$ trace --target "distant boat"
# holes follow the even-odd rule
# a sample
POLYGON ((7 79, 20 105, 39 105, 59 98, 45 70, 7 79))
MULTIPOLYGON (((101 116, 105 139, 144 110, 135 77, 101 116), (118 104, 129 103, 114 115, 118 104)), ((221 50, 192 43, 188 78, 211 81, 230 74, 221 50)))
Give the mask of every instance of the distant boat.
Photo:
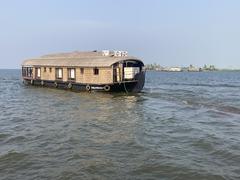
POLYGON ((116 91, 135 92, 140 92, 144 86, 145 78, 144 63, 140 60, 134 57, 128 55, 128 53, 124 51, 113 51, 105 50, 100 52, 96 51, 88 52, 79 52, 79 51, 68 53, 50 54, 37 58, 25 60, 22 64, 22 77, 25 84, 47 87, 52 87, 62 89, 68 89, 76 91, 101 91, 112 92, 116 91))

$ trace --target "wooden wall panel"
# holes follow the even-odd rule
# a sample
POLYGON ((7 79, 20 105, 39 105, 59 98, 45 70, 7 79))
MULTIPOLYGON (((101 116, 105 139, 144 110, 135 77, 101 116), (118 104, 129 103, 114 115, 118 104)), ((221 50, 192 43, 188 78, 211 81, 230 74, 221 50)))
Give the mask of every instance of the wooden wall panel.
MULTIPOLYGON (((44 67, 41 67, 41 78, 39 79, 44 80, 50 80, 54 81, 55 79, 55 68, 54 67, 46 67, 46 72, 44 72, 44 67), (50 68, 52 69, 50 73, 50 68)), ((35 75, 34 73, 34 77, 37 77, 35 75)), ((34 70, 35 72, 35 67, 34 70)))
MULTIPOLYGON (((84 72, 82 75, 81 72, 80 67, 75 67, 76 78, 76 82, 78 83, 91 84, 109 84, 113 82, 113 71, 112 67, 106 68, 97 68, 99 69, 99 73, 98 75, 94 75, 94 68, 90 68, 88 67, 84 68, 84 72)), ((44 67, 41 67, 41 80, 48 80, 55 81, 55 67, 51 67, 52 69, 51 73, 50 71, 50 67, 46 67, 46 72, 44 72, 44 67)), ((63 67, 63 81, 68 81, 68 72, 67 67, 63 67)), ((35 78, 36 70, 37 69, 33 68, 33 78, 35 78)))

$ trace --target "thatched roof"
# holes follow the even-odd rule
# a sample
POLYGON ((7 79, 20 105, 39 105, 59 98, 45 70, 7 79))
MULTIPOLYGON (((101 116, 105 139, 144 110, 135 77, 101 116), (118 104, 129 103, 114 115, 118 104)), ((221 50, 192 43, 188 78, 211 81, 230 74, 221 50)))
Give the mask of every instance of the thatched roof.
POLYGON ((140 61, 142 64, 142 61, 134 57, 128 56, 124 57, 108 56, 104 56, 103 57, 102 52, 82 52, 74 51, 76 52, 66 53, 62 53, 45 55, 38 58, 29 59, 24 61, 22 65, 25 66, 52 66, 54 67, 58 66, 65 67, 63 66, 74 67, 78 66, 83 67, 109 67, 114 64, 121 61, 129 60, 133 60, 140 61))

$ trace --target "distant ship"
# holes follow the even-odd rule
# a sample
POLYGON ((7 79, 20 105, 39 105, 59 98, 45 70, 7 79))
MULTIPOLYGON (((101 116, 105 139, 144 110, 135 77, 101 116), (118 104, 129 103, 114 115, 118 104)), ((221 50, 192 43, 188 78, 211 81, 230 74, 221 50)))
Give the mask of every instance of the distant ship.
POLYGON ((115 92, 119 91, 130 92, 140 92, 144 86, 145 80, 145 75, 144 64, 141 60, 131 56, 130 57, 126 51, 118 51, 102 50, 104 51, 81 52, 77 51, 68 53, 51 54, 32 59, 25 60, 22 64, 22 77, 25 84, 56 88, 63 89, 67 89, 77 91, 98 91, 115 92))

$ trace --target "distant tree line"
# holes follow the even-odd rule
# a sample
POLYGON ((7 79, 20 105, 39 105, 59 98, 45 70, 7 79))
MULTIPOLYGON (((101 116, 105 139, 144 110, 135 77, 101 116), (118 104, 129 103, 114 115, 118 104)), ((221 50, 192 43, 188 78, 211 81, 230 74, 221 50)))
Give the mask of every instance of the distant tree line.
MULTIPOLYGON (((182 70, 180 71, 215 71, 218 69, 213 65, 206 65, 206 63, 203 67, 199 67, 201 68, 195 66, 191 64, 187 67, 177 67, 177 68, 182 70)), ((163 71, 172 71, 173 69, 174 68, 176 69, 176 65, 175 67, 168 67, 164 67, 156 63, 152 63, 154 64, 146 64, 145 67, 146 70, 150 70, 163 71)))
POLYGON ((152 63, 154 64, 146 64, 145 67, 146 70, 159 70, 163 69, 163 67, 156 63, 152 63))

